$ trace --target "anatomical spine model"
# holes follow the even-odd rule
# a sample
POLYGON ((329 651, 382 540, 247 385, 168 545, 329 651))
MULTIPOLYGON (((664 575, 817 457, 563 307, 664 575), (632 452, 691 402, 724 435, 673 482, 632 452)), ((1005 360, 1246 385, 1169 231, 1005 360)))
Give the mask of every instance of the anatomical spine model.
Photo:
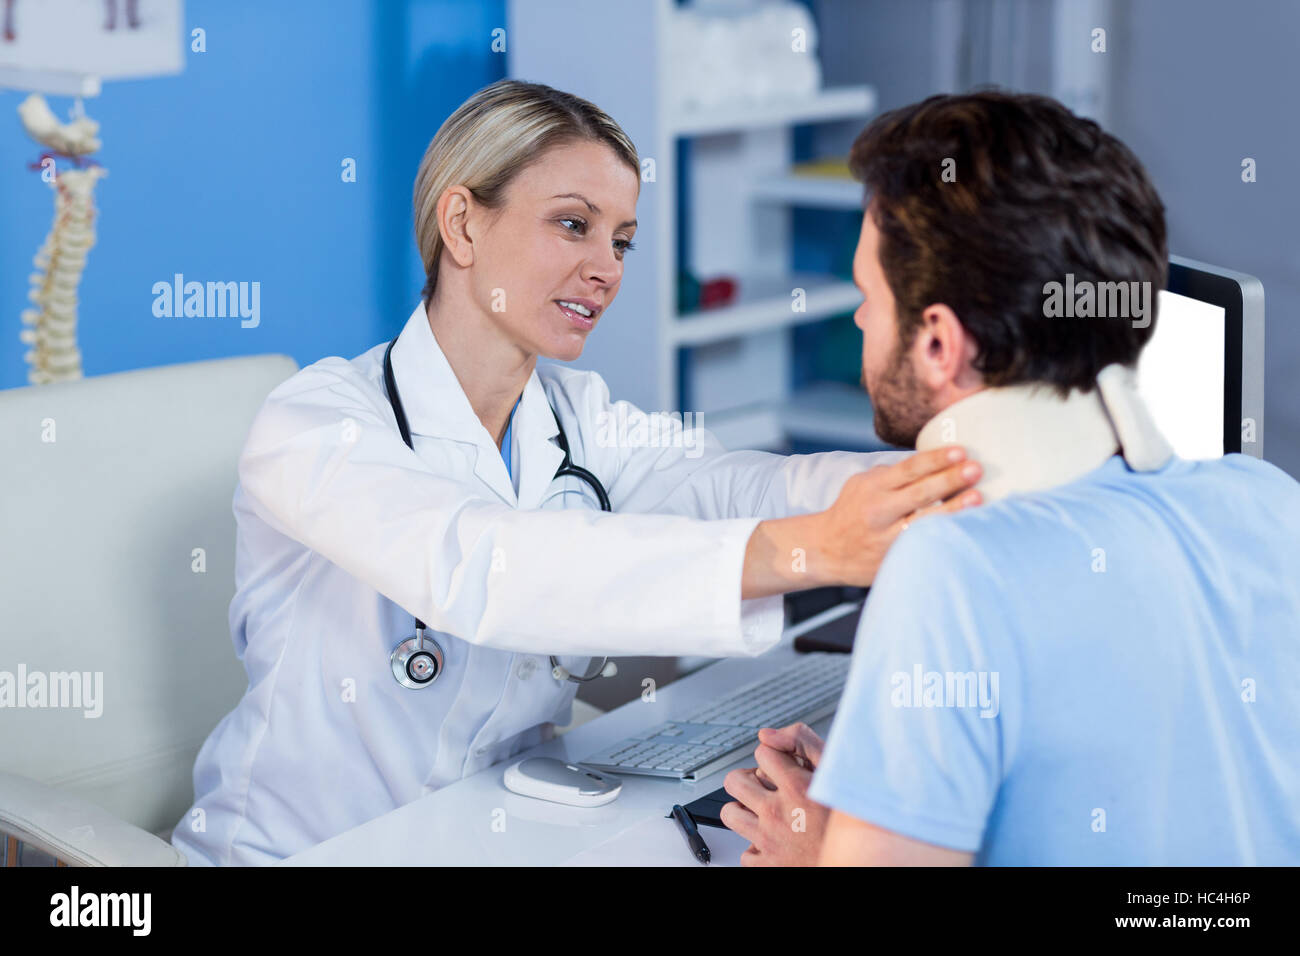
POLYGON ((102 145, 96 136, 100 125, 81 114, 67 124, 59 122, 41 95, 32 93, 17 109, 28 135, 49 148, 32 168, 42 170, 42 178, 55 188, 55 214, 53 226, 33 261, 38 271, 31 273, 29 298, 38 308, 23 310, 21 318, 26 327, 20 331, 20 341, 34 347, 23 356, 29 365, 28 381, 34 385, 82 378, 81 355, 76 342, 78 289, 88 250, 95 244, 93 192, 97 181, 108 173, 100 166, 84 159, 102 145), (56 170, 55 156, 70 159, 76 168, 56 170))

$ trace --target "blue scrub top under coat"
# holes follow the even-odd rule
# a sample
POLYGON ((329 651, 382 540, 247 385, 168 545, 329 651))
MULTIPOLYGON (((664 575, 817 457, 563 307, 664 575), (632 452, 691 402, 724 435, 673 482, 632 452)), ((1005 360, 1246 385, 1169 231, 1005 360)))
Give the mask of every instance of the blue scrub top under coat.
POLYGON ((502 442, 500 450, 508 473, 513 480, 511 445, 513 419, 522 398, 522 391, 520 396, 512 410, 502 442))

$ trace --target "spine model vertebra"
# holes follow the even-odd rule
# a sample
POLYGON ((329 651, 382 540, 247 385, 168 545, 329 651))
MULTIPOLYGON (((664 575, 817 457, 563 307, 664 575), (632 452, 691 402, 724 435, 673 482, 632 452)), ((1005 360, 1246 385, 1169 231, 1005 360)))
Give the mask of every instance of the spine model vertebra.
POLYGON ((32 347, 24 356, 29 366, 28 381, 32 384, 44 384, 82 378, 81 354, 76 342, 78 289, 88 251, 95 243, 94 219, 96 214, 93 198, 95 184, 105 173, 102 167, 93 166, 82 170, 67 170, 58 174, 53 184, 55 191, 55 214, 53 226, 33 261, 37 270, 31 274, 29 298, 38 308, 23 310, 22 321, 27 327, 20 331, 21 340, 32 347))
POLYGON ((99 149, 98 123, 85 116, 78 99, 73 121, 61 124, 41 95, 31 94, 18 107, 19 116, 29 136, 50 149, 32 166, 55 191, 54 224, 34 260, 37 271, 31 274, 29 298, 38 308, 23 310, 20 341, 33 347, 24 356, 29 366, 29 384, 43 384, 82 378, 81 354, 77 344, 78 288, 89 248, 95 243, 93 194, 96 182, 108 173, 85 157, 99 149), (77 168, 57 170, 56 157, 69 158, 77 168))

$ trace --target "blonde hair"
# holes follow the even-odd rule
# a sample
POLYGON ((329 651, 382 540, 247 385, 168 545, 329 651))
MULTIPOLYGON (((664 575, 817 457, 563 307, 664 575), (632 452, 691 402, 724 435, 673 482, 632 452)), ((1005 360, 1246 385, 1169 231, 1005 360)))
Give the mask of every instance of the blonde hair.
POLYGON ((551 147, 577 141, 597 141, 608 146, 639 175, 639 159, 633 143, 614 120, 588 100, 543 85, 507 79, 491 84, 472 95, 444 122, 427 147, 414 182, 414 231, 426 277, 423 298, 428 305, 436 284, 440 255, 444 244, 437 223, 437 202, 446 188, 459 184, 467 188, 478 202, 491 209, 502 205, 505 189, 518 174, 551 147))

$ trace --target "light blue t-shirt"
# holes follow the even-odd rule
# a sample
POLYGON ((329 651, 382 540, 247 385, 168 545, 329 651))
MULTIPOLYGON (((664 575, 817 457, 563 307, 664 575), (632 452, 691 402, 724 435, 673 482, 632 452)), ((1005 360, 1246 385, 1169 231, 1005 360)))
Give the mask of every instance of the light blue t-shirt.
POLYGON ((850 676, 809 793, 816 801, 903 836, 976 854, 975 863, 990 864, 1300 864, 1300 484, 1269 464, 1237 454, 1206 463, 1175 460, 1156 473, 1135 473, 1118 456, 1071 484, 916 523, 898 538, 881 566, 859 625, 850 676))

